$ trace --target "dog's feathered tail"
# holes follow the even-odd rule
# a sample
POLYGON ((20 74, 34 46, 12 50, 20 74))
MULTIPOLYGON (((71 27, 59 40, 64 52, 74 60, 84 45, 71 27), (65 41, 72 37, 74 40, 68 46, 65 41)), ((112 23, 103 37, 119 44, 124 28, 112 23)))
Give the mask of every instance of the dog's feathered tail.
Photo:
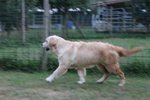
POLYGON ((116 50, 118 53, 120 57, 127 57, 132 55, 136 53, 144 50, 144 48, 142 47, 140 47, 129 49, 118 47, 117 46, 116 50))

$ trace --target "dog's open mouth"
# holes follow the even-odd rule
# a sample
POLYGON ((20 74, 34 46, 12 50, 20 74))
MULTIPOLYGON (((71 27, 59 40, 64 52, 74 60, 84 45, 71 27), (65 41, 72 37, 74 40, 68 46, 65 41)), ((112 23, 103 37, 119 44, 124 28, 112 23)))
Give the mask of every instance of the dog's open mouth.
POLYGON ((51 50, 47 47, 46 50, 47 51, 51 50))

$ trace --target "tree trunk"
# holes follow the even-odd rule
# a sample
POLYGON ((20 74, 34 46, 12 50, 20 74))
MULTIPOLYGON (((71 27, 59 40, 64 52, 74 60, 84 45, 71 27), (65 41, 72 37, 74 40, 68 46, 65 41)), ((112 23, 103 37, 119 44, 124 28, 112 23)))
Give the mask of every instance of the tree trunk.
POLYGON ((68 17, 68 8, 66 8, 64 14, 63 29, 63 36, 61 36, 65 38, 68 37, 68 29, 67 25, 68 17))
POLYGON ((9 31, 5 31, 7 32, 7 37, 10 38, 11 32, 12 31, 7 30, 9 31))
POLYGON ((79 23, 79 15, 76 16, 78 17, 76 21, 75 20, 72 16, 73 15, 69 14, 71 19, 73 20, 77 30, 82 36, 84 38, 85 38, 85 34, 81 31, 79 23))
POLYGON ((150 29, 149 23, 147 26, 146 24, 147 32, 149 35, 150 29))
POLYGON ((21 24, 22 28, 22 43, 25 43, 26 41, 26 36, 25 23, 25 0, 22 0, 22 26, 21 24))
MULTIPOLYGON (((50 17, 49 11, 49 7, 50 9, 49 4, 49 0, 44 0, 43 3, 44 1, 43 5, 44 3, 44 11, 45 9, 44 16, 44 29, 43 42, 47 36, 48 38, 49 26, 49 15, 50 17)), ((48 57, 46 56, 48 56, 46 51, 43 47, 42 51, 41 62, 42 60, 41 69, 43 70, 47 70, 48 69, 47 66, 48 57)))

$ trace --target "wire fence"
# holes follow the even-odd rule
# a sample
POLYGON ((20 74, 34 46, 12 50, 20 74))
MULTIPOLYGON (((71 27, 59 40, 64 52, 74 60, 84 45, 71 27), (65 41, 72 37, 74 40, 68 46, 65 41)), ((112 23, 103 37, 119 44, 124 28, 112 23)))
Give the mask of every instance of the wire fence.
MULTIPOLYGON (((30 48, 28 47, 24 47, 22 48, 18 47, 16 48, 4 48, 0 50, 0 69, 3 70, 16 70, 29 72, 36 71, 40 71, 42 70, 41 65, 41 59, 42 49, 38 47, 34 47, 30 48)), ((145 51, 130 57, 126 58, 121 58, 119 62, 120 62, 121 68, 127 72, 125 73, 142 73, 147 74, 149 73, 150 57, 150 50, 148 49, 145 50, 145 51), (139 70, 140 68, 140 72, 139 70)), ((47 69, 50 70, 54 70, 58 67, 58 63, 57 58, 52 52, 48 52, 48 60, 47 69)), ((94 72, 92 69, 91 72, 94 72)))
MULTIPOLYGON (((150 39, 148 34, 143 34, 148 32, 147 27, 140 23, 137 23, 132 14, 129 8, 122 7, 116 8, 104 6, 98 6, 96 9, 97 10, 87 9, 83 11, 80 9, 68 9, 69 13, 68 14, 68 18, 66 24, 67 28, 65 32, 64 31, 65 26, 64 25, 64 13, 56 10, 58 9, 49 9, 50 14, 49 21, 49 35, 55 34, 63 37, 67 34, 65 38, 72 39, 78 39, 87 41, 89 39, 88 41, 100 40, 125 47, 129 48, 137 46, 144 46, 145 50, 143 52, 129 58, 124 59, 124 58, 120 61, 122 65, 127 65, 134 62, 134 61, 141 62, 148 67, 150 60, 150 48, 148 43, 150 39), (126 39, 130 39, 125 41, 125 44, 123 41, 126 39)), ((43 42, 44 28, 44 10, 39 8, 26 10, 25 15, 25 34, 26 42, 22 44, 22 37, 23 35, 21 27, 22 25, 21 6, 12 10, 6 17, 4 11, 0 10, 2 14, 0 14, 0 67, 5 70, 5 66, 11 67, 7 69, 16 68, 23 70, 27 69, 32 66, 36 70, 41 70, 41 61, 42 49, 39 45, 43 42), (22 66, 27 66, 23 68, 22 66), (18 13, 15 12, 18 11, 18 13)), ((48 66, 54 67, 58 63, 55 56, 50 53, 49 58, 50 62, 48 66)))

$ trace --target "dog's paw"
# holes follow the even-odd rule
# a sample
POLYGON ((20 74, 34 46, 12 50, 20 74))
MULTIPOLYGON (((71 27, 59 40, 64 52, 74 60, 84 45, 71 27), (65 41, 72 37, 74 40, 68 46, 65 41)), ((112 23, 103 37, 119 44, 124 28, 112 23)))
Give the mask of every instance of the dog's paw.
POLYGON ((44 79, 47 80, 45 81, 51 83, 52 81, 52 79, 48 77, 49 78, 44 79))
POLYGON ((86 82, 84 81, 77 81, 78 84, 84 84, 86 82))
POLYGON ((118 86, 123 87, 125 83, 119 83, 118 86))
POLYGON ((120 84, 122 83, 119 84, 117 85, 121 87, 124 86, 124 84, 120 84))
POLYGON ((125 80, 121 80, 121 82, 117 85, 121 87, 125 85, 125 80))
POLYGON ((104 81, 105 80, 97 80, 96 83, 102 84, 104 81))
POLYGON ((102 81, 101 82, 97 81, 96 82, 96 83, 101 84, 105 83, 102 81))

